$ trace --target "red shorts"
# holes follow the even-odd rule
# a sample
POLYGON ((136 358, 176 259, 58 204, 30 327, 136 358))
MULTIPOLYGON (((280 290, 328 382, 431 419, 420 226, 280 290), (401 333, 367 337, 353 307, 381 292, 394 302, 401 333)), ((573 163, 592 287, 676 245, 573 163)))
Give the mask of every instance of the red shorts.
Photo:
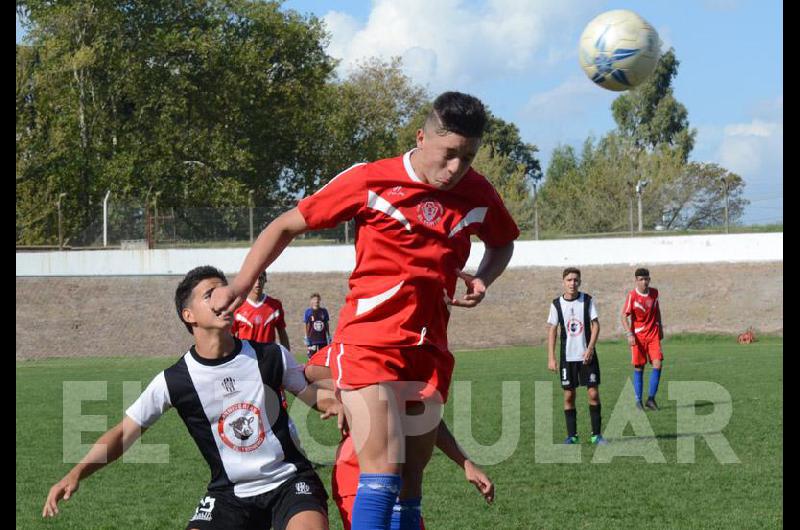
POLYGON ((663 360, 663 353, 661 347, 659 338, 648 340, 641 340, 637 337, 633 346, 631 346, 632 360, 632 364, 635 366, 643 365, 649 362, 651 365, 654 360, 663 360))
POLYGON ((362 346, 334 343, 330 355, 330 367, 337 390, 353 390, 384 382, 396 382, 403 383, 404 399, 408 401, 434 399, 446 403, 454 365, 454 356, 448 351, 442 351, 432 346, 394 347, 382 347, 362 346))

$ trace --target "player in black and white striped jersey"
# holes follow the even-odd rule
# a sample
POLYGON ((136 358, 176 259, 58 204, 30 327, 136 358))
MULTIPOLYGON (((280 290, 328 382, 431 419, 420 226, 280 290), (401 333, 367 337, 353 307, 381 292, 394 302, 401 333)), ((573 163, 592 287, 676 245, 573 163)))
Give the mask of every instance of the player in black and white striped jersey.
POLYGON ((191 517, 187 528, 248 528, 253 525, 263 528, 327 528, 327 492, 303 453, 293 423, 279 401, 282 387, 329 416, 338 414, 342 408, 331 391, 308 385, 303 372, 288 350, 275 343, 253 343, 236 339, 230 334, 231 316, 217 316, 207 303, 214 289, 227 283, 224 275, 212 267, 198 267, 187 274, 176 290, 176 307, 180 318, 197 342, 174 364, 157 375, 133 405, 128 408, 122 422, 100 437, 84 459, 50 490, 42 516, 55 516, 59 499, 68 499, 78 489, 79 481, 116 459, 170 408, 176 409, 210 468, 211 478, 205 494, 191 517))

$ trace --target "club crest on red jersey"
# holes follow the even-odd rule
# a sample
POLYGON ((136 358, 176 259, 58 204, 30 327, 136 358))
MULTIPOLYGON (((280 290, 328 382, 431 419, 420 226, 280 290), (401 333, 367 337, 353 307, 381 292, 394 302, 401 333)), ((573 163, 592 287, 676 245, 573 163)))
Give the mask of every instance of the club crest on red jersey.
POLYGON ((444 208, 437 200, 430 198, 425 198, 417 206, 418 219, 425 225, 430 227, 434 226, 442 219, 444 212, 444 208))

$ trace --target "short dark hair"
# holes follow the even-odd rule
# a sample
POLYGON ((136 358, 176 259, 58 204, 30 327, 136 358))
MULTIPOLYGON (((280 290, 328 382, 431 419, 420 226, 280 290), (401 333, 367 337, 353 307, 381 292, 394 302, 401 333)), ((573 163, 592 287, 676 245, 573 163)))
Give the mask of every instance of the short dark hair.
POLYGON ((577 268, 573 267, 568 267, 563 270, 562 275, 562 279, 566 277, 568 275, 572 273, 573 273, 577 274, 580 279, 581 275, 581 271, 577 268))
POLYGON ((257 281, 258 283, 259 281, 263 284, 265 284, 267 280, 267 274, 266 269, 259 274, 257 281))
POLYGON ((646 268, 637 268, 635 272, 635 277, 649 277, 650 273, 648 269, 646 268))
POLYGON ((320 299, 321 301, 321 297, 320 294, 315 292, 311 294, 310 299, 315 297, 320 299))
POLYGON ((432 108, 426 117, 425 128, 431 128, 439 135, 443 136, 448 133, 453 133, 470 138, 481 138, 487 123, 487 114, 484 105, 478 98, 464 93, 449 91, 441 94, 434 100, 432 108))
POLYGON ((223 272, 212 266, 203 266, 197 267, 189 271, 179 284, 175 293, 175 305, 179 318, 184 324, 189 332, 193 334, 192 327, 184 321, 182 314, 182 310, 187 306, 193 290, 201 281, 211 278, 219 278, 227 285, 227 280, 223 272))

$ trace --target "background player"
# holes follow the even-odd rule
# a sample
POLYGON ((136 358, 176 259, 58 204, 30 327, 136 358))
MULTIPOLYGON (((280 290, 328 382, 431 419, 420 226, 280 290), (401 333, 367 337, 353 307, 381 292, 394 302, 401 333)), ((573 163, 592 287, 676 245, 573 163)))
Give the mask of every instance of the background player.
POLYGON ((235 337, 245 340, 251 340, 264 343, 275 342, 276 334, 281 344, 287 349, 291 350, 285 322, 284 310, 280 300, 269 296, 264 292, 267 281, 267 271, 262 271, 249 293, 247 299, 234 313, 234 320, 231 330, 235 337))
POLYGON ((310 307, 306 309, 304 316, 305 330, 305 339, 307 350, 307 355, 309 359, 318 351, 330 343, 329 316, 327 309, 321 306, 321 297, 319 293, 313 293, 310 298, 310 307))
POLYGON ((606 444, 601 434, 601 406, 598 387, 600 383, 600 370, 595 345, 598 339, 600 329, 598 315, 595 304, 591 296, 578 290, 581 283, 581 274, 578 268, 567 268, 562 272, 563 294, 552 301, 547 322, 550 327, 548 331, 548 367, 551 371, 556 372, 555 346, 557 330, 560 329, 560 364, 561 383, 564 393, 564 411, 568 433, 565 443, 570 444, 580 443, 577 431, 577 416, 575 404, 576 386, 587 386, 592 434, 591 440, 593 444, 606 444))
POLYGON ((634 367, 634 388, 637 408, 642 408, 643 377, 644 366, 647 362, 651 363, 653 368, 650 376, 649 393, 645 407, 651 410, 658 410, 655 398, 658 389, 663 362, 663 355, 661 344, 663 337, 663 329, 659 301, 659 293, 657 289, 649 287, 650 281, 650 271, 645 268, 638 268, 635 272, 635 288, 628 293, 622 311, 621 320, 632 354, 632 363, 634 367))

